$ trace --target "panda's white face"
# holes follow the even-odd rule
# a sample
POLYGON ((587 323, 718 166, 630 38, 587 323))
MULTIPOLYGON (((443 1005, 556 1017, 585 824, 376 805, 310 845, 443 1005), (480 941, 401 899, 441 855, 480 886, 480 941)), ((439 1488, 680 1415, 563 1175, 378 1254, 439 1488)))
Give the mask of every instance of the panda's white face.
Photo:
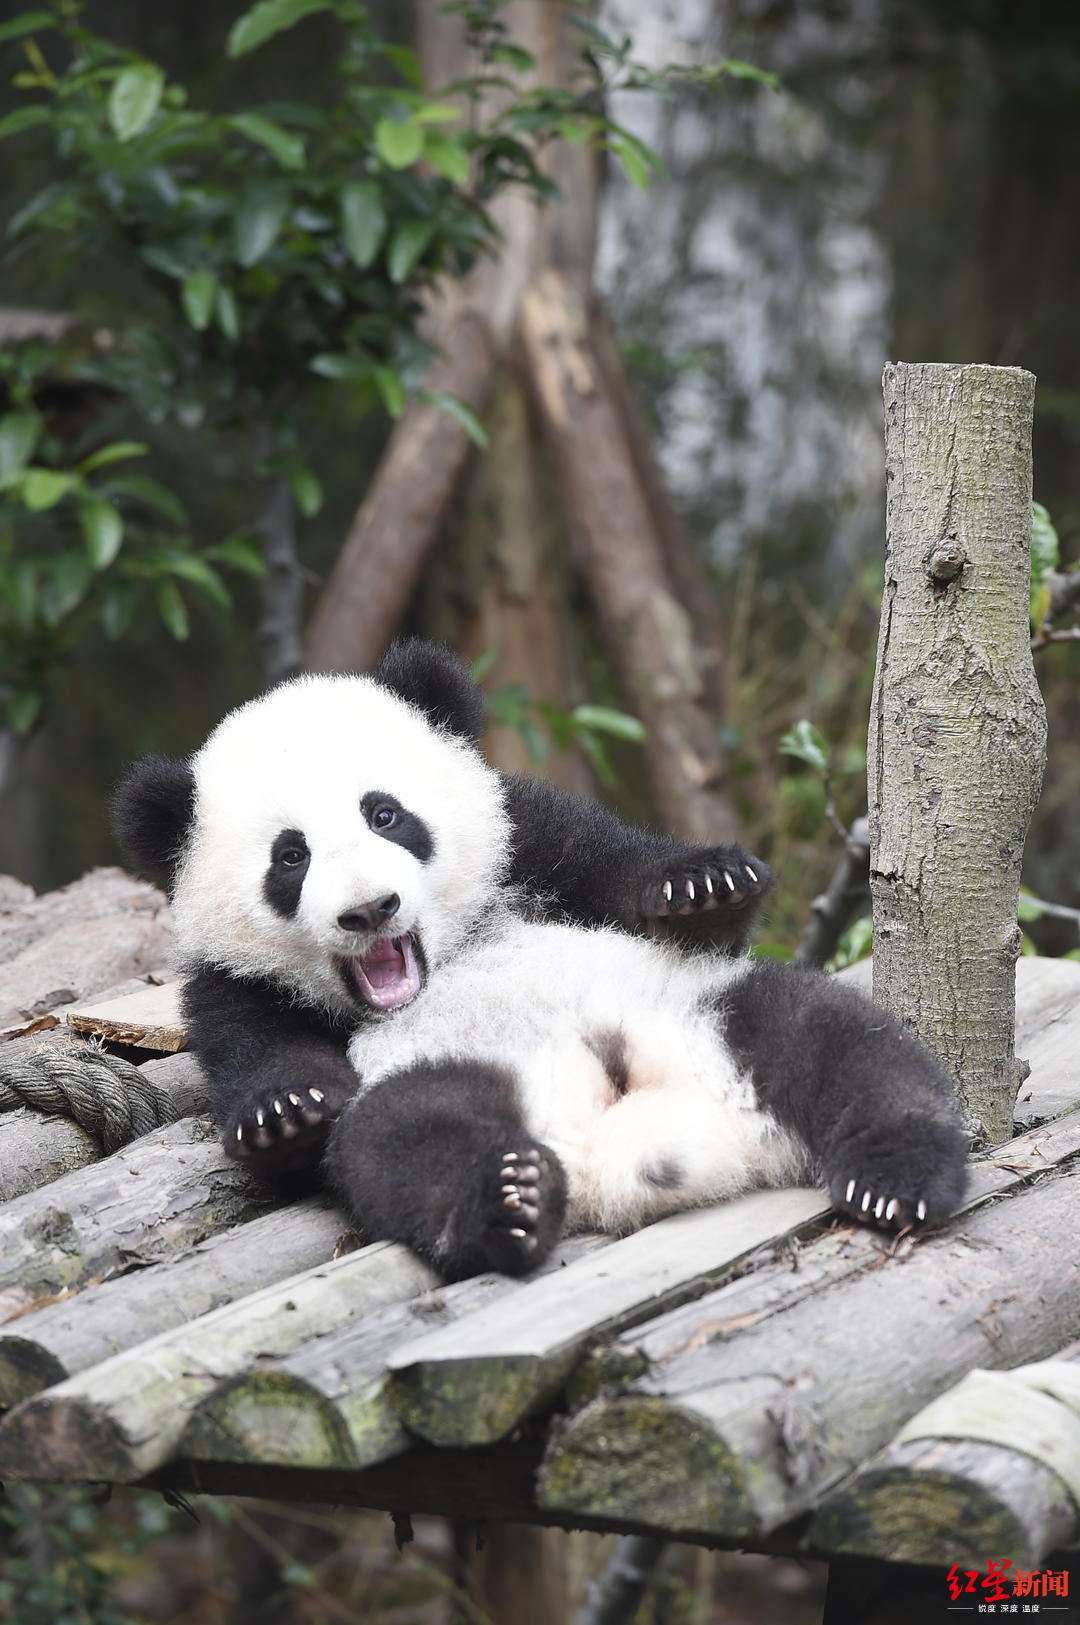
POLYGON ((426 976, 486 915, 507 862, 510 832, 498 779, 467 742, 434 727, 417 709, 365 677, 305 677, 286 684, 228 715, 191 762, 196 788, 194 821, 177 876, 174 904, 181 953, 243 975, 269 977, 309 1001, 354 1015, 358 1010, 392 1011, 412 1001, 426 976))

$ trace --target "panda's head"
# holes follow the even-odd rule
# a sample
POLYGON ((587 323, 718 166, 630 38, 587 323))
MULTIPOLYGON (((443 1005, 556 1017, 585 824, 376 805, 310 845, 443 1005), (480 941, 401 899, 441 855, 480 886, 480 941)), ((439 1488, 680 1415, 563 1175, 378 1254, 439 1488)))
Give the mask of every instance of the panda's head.
POLYGON ((113 815, 120 840, 145 869, 170 874, 179 947, 185 963, 211 963, 240 976, 266 977, 304 1000, 349 1014, 395 1011, 414 999, 427 975, 491 911, 509 855, 509 830, 499 779, 474 749, 483 721, 483 701, 464 668, 446 649, 414 641, 394 646, 373 676, 307 676, 287 682, 230 713, 188 763, 152 756, 137 762, 117 791, 113 815))

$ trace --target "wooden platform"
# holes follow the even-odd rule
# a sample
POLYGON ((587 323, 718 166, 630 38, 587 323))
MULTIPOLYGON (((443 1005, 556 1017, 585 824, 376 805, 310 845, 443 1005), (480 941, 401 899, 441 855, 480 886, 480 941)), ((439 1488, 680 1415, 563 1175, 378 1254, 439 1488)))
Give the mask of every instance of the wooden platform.
MULTIPOLYGON (((1021 960, 1017 1049, 1033 1068, 1018 1103, 1018 1137, 975 1163, 964 1209, 942 1232, 912 1245, 837 1220, 819 1190, 760 1191, 715 1209, 680 1215, 627 1238, 572 1237, 532 1280, 485 1276, 444 1288, 400 1246, 359 1238, 324 1200, 269 1211, 266 1194, 221 1154, 213 1128, 190 1116, 101 1160, 87 1144, 80 1164, 36 1180, 0 1208, 0 1477, 106 1481, 342 1502, 463 1516, 649 1532, 724 1545, 950 1564, 970 1553, 1036 1566, 1048 1552, 1079 1541, 1074 1474, 1080 1479, 1080 1407, 1070 1416, 1067 1384, 1041 1398, 1060 1409, 1060 1452, 1026 1457, 1010 1442, 900 1435, 925 1407, 978 1368, 1003 1371, 1054 1356, 1080 1337, 1080 963, 1021 960)), ((119 982, 116 955, 94 951, 110 979, 57 1007, 70 1026, 160 1053, 182 1042, 173 987, 98 999, 119 982)), ((21 1135, 64 1127, 17 1111, 0 1118, 0 1164, 21 1135)), ((192 1089, 192 1058, 177 1054, 155 1066, 192 1089)), ((16 1003, 16 1020, 46 1014, 25 997, 16 1003)))

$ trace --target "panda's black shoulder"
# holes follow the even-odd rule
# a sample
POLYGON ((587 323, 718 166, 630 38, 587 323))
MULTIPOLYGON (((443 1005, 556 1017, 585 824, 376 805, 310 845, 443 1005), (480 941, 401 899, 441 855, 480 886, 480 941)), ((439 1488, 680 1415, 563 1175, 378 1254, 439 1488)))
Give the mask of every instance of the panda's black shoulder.
POLYGON ((462 660, 446 645, 415 637, 393 641, 372 674, 377 683, 420 709, 435 726, 445 728, 474 744, 482 736, 487 721, 483 695, 462 660))

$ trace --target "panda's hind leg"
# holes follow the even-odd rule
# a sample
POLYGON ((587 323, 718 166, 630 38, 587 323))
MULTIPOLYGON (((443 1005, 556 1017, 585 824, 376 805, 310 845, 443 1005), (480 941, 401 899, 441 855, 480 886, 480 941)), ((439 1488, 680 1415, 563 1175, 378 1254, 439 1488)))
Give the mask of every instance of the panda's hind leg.
POLYGON ((539 1265, 560 1237, 566 1212, 566 1175, 557 1155, 531 1135, 520 1107, 517 1081, 511 1070, 486 1063, 445 1059, 415 1064, 368 1087, 348 1106, 331 1133, 325 1166, 340 1197, 367 1237, 397 1240, 412 1249, 448 1281, 490 1270, 520 1276, 539 1265))

